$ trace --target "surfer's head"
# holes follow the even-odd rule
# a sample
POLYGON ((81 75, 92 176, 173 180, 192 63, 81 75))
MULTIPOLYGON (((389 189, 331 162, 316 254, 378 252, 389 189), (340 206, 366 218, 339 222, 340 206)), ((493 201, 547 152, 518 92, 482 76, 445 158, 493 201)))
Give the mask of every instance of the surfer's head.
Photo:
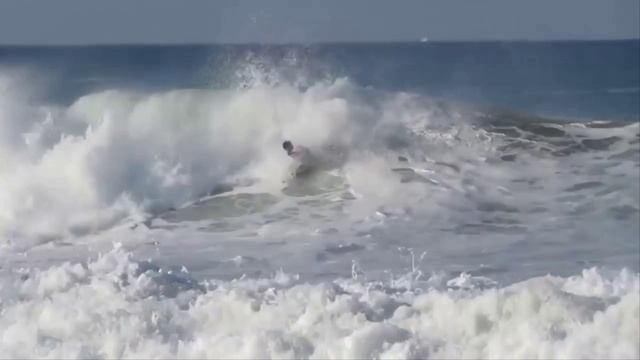
POLYGON ((282 143, 282 145, 283 149, 289 153, 293 150, 293 144, 288 140, 287 140, 282 143))

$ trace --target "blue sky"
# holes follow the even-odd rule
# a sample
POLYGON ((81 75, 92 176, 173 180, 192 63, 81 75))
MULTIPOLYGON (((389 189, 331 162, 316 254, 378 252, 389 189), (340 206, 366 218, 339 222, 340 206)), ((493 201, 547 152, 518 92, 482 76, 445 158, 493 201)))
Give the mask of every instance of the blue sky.
POLYGON ((254 42, 277 43, 296 43, 358 41, 400 41, 415 40, 425 37, 435 41, 466 40, 543 40, 640 38, 640 0, 397 0, 226 0, 212 1, 190 0, 56 0, 1 0, 0 5, 0 44, 95 44, 118 43, 239 43, 254 42))

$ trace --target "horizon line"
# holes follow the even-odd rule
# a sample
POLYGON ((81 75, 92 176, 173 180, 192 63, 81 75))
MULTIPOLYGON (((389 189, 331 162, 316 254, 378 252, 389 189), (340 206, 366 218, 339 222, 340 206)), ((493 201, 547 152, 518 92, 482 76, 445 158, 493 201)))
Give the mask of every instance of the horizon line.
POLYGON ((0 43, 0 47, 103 47, 146 46, 316 46, 339 45, 381 45, 404 44, 421 44, 425 45, 432 44, 480 43, 578 43, 626 42, 631 42, 635 41, 640 42, 640 37, 636 38, 589 39, 550 39, 546 40, 538 39, 516 39, 494 40, 487 39, 477 40, 432 40, 424 41, 420 39, 412 40, 375 40, 353 41, 348 40, 338 41, 291 42, 179 42, 110 42, 86 43, 0 43))

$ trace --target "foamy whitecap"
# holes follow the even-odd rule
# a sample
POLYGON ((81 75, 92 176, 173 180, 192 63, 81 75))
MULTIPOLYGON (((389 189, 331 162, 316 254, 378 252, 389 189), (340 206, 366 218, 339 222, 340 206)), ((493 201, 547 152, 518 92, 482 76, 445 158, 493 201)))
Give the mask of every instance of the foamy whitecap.
POLYGON ((68 263, 41 270, 13 271, 2 275, 2 312, 0 316, 0 357, 78 358, 94 357, 115 358, 193 358, 486 358, 638 358, 640 317, 639 276, 625 270, 607 275, 596 268, 585 270, 582 275, 566 278, 548 276, 535 278, 503 288, 455 290, 438 287, 407 290, 382 283, 368 283, 346 278, 310 285, 282 272, 271 278, 225 281, 213 280, 197 283, 184 272, 175 273, 131 260, 130 255, 119 248, 85 264, 68 263))
MULTIPOLYGON (((178 90, 160 93, 144 93, 121 90, 112 90, 84 95, 67 107, 53 107, 30 100, 29 91, 13 87, 16 79, 7 81, 12 90, 1 93, 2 101, 10 105, 1 109, 3 132, 1 147, 6 161, 0 166, 1 204, 0 232, 13 239, 14 244, 47 241, 71 235, 80 235, 105 229, 122 220, 141 221, 140 214, 151 214, 198 199, 221 183, 254 179, 273 189, 285 178, 288 160, 279 147, 282 139, 291 139, 312 149, 329 163, 340 166, 349 155, 358 161, 369 153, 378 155, 383 148, 400 141, 407 150, 418 151, 420 138, 411 135, 408 127, 418 121, 425 127, 432 120, 426 110, 430 105, 402 94, 384 94, 358 88, 345 79, 318 83, 303 90, 284 84, 273 86, 258 85, 242 90, 178 90), (404 112, 396 113, 400 108, 408 108, 404 112)), ((384 171, 390 166, 380 157, 384 171)), ((434 147, 439 141, 429 141, 434 147)))

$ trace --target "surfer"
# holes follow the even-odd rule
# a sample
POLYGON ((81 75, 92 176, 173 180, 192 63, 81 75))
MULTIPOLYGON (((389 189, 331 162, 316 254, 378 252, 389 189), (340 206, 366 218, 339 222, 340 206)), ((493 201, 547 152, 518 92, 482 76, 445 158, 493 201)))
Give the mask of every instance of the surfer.
POLYGON ((314 156, 309 149, 303 146, 296 145, 294 146, 292 142, 287 140, 282 143, 282 148, 286 151, 287 155, 296 160, 296 164, 297 163, 295 172, 296 176, 311 172, 317 167, 317 163, 314 156))

